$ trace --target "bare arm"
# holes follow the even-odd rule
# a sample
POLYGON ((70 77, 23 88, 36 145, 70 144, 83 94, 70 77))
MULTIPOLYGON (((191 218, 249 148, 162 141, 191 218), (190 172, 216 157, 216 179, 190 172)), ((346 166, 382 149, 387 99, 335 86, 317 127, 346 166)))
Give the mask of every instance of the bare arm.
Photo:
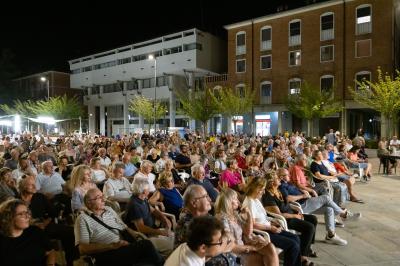
POLYGON ((135 220, 131 221, 135 224, 135 226, 139 232, 140 232, 147 235, 163 235, 163 231, 158 229, 155 229, 145 225, 143 221, 143 219, 137 219, 139 220, 135 220))

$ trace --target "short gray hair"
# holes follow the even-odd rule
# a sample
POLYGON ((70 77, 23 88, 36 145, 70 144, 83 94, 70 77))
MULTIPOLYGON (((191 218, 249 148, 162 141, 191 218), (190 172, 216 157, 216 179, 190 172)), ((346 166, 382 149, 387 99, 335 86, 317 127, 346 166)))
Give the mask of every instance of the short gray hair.
POLYGON ((205 169, 204 168, 203 166, 199 164, 195 164, 192 168, 191 170, 193 175, 197 174, 200 170, 201 168, 205 169))
POLYGON ((135 179, 132 184, 132 192, 134 195, 138 195, 143 193, 145 189, 149 189, 149 182, 147 180, 143 179, 135 179))
POLYGON ((120 162, 117 163, 116 162, 112 169, 113 171, 117 169, 125 169, 125 164, 124 164, 120 162))
POLYGON ((151 161, 147 160, 143 160, 140 166, 140 169, 142 169, 147 166, 152 166, 153 168, 153 163, 151 161))
POLYGON ((183 196, 183 202, 185 207, 188 207, 190 203, 195 196, 194 194, 199 190, 204 189, 201 185, 191 185, 186 188, 186 189, 183 196))

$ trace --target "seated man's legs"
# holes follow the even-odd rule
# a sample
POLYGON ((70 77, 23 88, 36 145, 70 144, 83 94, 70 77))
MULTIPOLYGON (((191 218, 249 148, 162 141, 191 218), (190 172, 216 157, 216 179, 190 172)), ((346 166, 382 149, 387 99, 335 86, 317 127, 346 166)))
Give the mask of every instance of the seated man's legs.
POLYGON ((173 251, 174 247, 174 237, 173 235, 168 237, 164 236, 149 237, 149 239, 153 244, 158 251, 164 256, 166 257, 173 251))
POLYGON ((341 182, 331 182, 331 184, 334 190, 333 201, 339 206, 343 207, 346 202, 348 197, 348 193, 347 188, 345 184, 341 182))
POLYGON ((284 266, 299 265, 301 264, 300 244, 300 240, 298 236, 289 232, 285 231, 282 231, 282 232, 278 234, 269 232, 270 237, 271 241, 275 246, 284 250, 284 266))

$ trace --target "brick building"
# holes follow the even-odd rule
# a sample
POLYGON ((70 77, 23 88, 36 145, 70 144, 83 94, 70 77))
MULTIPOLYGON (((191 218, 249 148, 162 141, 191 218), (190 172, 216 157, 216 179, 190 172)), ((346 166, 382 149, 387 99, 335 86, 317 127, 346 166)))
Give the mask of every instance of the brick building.
POLYGON ((239 90, 245 85, 259 91, 252 113, 244 115, 243 131, 265 134, 274 134, 284 131, 300 130, 305 131, 307 124, 289 113, 283 103, 287 94, 297 93, 302 82, 306 81, 323 90, 334 89, 334 98, 343 101, 344 111, 315 122, 314 132, 325 133, 330 128, 338 129, 350 135, 354 134, 359 127, 371 136, 379 135, 381 117, 378 113, 353 101, 348 91, 348 87, 355 87, 355 80, 369 79, 373 81, 376 77, 376 70, 378 66, 385 72, 393 73, 399 65, 399 47, 400 11, 399 0, 334 0, 272 14, 224 26, 228 33, 228 76, 206 78, 207 85, 213 87, 226 83, 239 90))

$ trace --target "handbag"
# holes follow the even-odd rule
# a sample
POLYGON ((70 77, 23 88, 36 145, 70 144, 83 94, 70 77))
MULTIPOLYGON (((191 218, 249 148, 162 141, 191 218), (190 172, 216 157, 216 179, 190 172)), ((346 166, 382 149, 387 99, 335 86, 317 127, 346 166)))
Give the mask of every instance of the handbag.
POLYGON ((85 213, 91 217, 94 220, 100 224, 114 233, 116 233, 112 230, 117 230, 122 240, 124 240, 130 243, 134 243, 134 242, 138 241, 138 239, 132 236, 127 229, 122 230, 117 228, 112 227, 108 225, 101 220, 92 213, 90 215, 89 213, 85 211, 85 213))

